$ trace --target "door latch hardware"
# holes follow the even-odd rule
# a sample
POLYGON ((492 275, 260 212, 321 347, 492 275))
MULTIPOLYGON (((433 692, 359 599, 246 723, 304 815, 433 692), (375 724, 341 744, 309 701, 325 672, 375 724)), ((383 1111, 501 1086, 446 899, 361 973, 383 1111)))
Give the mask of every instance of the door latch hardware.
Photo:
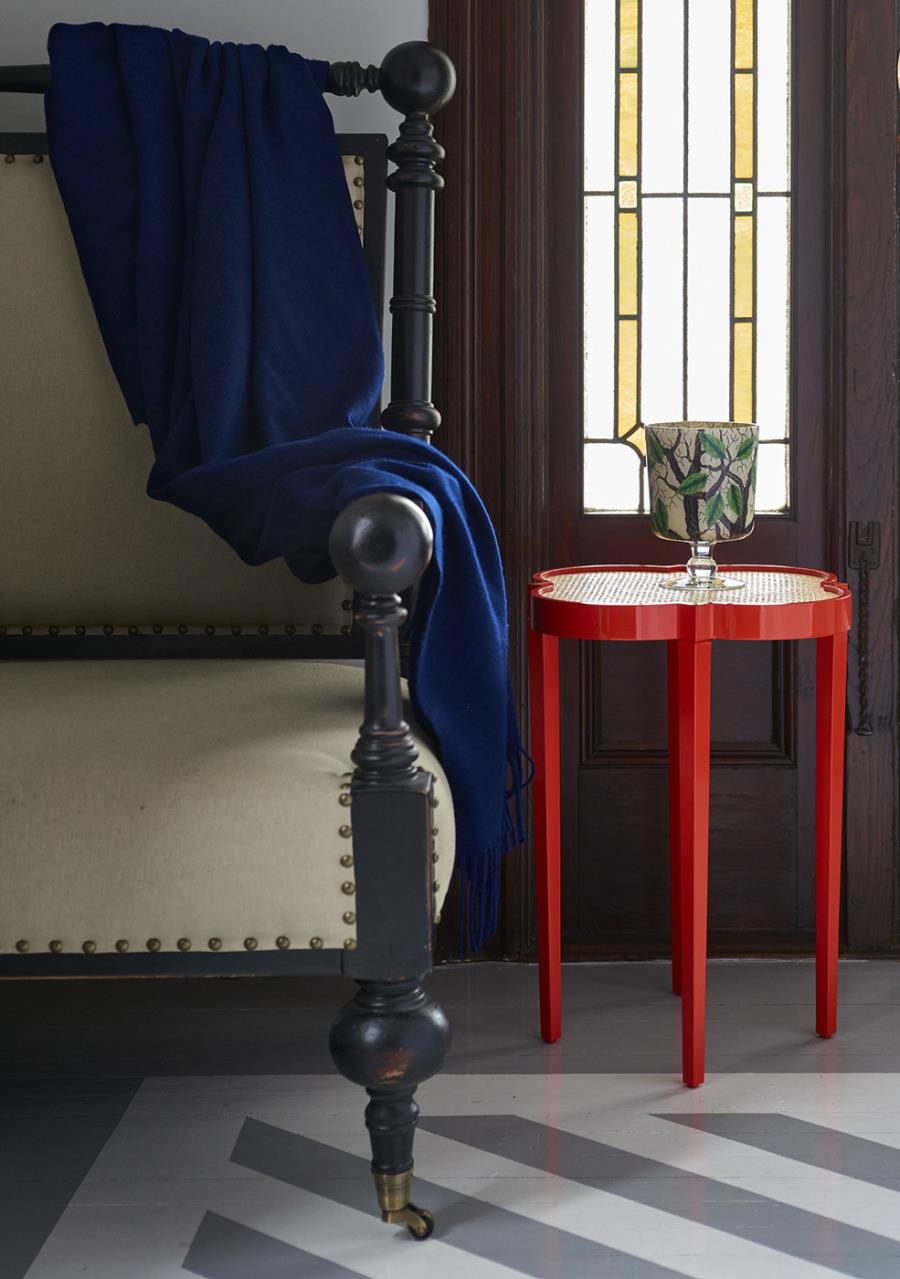
POLYGON ((848 531, 847 566, 858 571, 859 579, 857 597, 857 627, 856 638, 859 711, 855 731, 857 735, 868 736, 872 734, 871 711, 869 703, 869 572, 880 565, 880 524, 875 521, 850 521, 848 531))

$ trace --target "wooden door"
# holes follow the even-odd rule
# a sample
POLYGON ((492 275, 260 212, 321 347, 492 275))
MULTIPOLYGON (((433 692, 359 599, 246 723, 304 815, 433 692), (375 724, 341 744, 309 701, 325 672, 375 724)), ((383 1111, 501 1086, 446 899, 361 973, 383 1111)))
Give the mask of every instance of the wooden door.
MULTIPOLYGON (((443 444, 471 472, 495 518, 508 570, 513 619, 513 676, 524 708, 522 630, 524 583, 535 567, 576 562, 673 562, 681 549, 652 538, 646 515, 584 513, 583 492, 584 0, 512 0, 498 7, 471 0, 432 0, 432 38, 446 46, 460 68, 460 92, 441 123, 448 183, 438 235, 438 397, 446 422, 443 444)), ((845 933, 854 949, 887 949, 897 941, 896 665, 896 560, 893 497, 897 485, 895 123, 895 0, 851 0, 835 6, 797 0, 792 5, 790 490, 786 511, 761 517, 751 539, 719 557, 835 568, 861 597, 860 557, 848 547, 848 527, 880 524, 880 567, 868 573, 867 626, 859 614, 851 637, 845 933)), ((563 647, 565 943, 569 957, 663 951, 667 945, 665 658, 651 646, 563 647)), ((720 645, 714 660, 711 880, 712 947, 780 952, 809 946, 812 921, 812 657, 802 646, 720 645)), ((534 934, 527 860, 508 862, 502 954, 532 954, 534 934)), ((615 38, 616 73, 632 75, 649 52, 636 41, 622 55, 621 24, 615 38)), ((661 14, 710 6, 599 1, 594 8, 661 14)), ((731 74, 760 73, 752 34, 731 74)), ((634 174, 619 169, 610 186, 613 205, 634 174)), ((752 210, 759 210, 759 172, 750 172, 752 210)), ((702 416, 682 404, 665 416, 702 416)))
MULTIPOLYGON (((826 264, 826 23, 823 5, 781 0, 782 21, 762 30, 766 15, 750 0, 721 4, 714 23, 710 6, 667 6, 665 27, 651 25, 664 12, 651 3, 587 1, 584 163, 586 193, 584 198, 585 250, 579 269, 584 322, 572 293, 567 310, 572 339, 555 350, 553 389, 567 406, 551 457, 552 563, 670 563, 686 558, 684 548, 652 536, 642 494, 622 489, 640 464, 641 421, 702 417, 760 421, 761 437, 787 436, 790 444, 761 444, 760 472, 787 453, 786 491, 770 494, 762 504, 785 509, 760 517, 749 541, 717 549, 718 560, 829 566, 825 512, 826 264), (772 325, 780 282, 782 314, 789 310, 779 353, 790 351, 790 380, 779 401, 772 395, 772 325), (764 103, 780 70, 782 99, 789 89, 792 111, 780 123, 766 117, 764 103), (597 298, 608 273, 590 261, 608 246, 614 258, 613 298, 597 298), (612 140, 591 105, 611 89, 616 111, 612 140), (780 247, 772 239, 771 222, 788 211, 791 221, 780 247), (589 512, 602 504, 644 507, 642 513, 589 512), (590 347, 610 330, 612 351, 595 358, 590 347), (719 109, 731 124, 711 129, 702 117, 719 109), (766 157, 766 148, 787 148, 789 132, 791 160, 766 157), (791 269, 766 257, 790 250, 791 269), (706 50, 703 78, 692 64, 706 50), (639 107, 631 132, 625 115, 639 107), (606 238, 591 229, 606 220, 606 238)), ((660 644, 568 646, 563 662, 564 928, 570 954, 644 952, 664 945, 668 930, 665 652, 660 644)), ((809 944, 813 922, 813 654, 798 644, 715 645, 713 673, 710 874, 711 945, 776 948, 809 944)))

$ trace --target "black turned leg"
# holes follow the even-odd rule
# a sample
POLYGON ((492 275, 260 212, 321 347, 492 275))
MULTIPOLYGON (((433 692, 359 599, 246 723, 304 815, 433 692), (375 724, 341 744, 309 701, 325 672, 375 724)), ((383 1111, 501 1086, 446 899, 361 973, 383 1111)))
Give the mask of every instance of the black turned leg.
POLYGON ((406 1225, 415 1238, 426 1239, 433 1231, 432 1215, 410 1203, 414 1136, 419 1110, 414 1098, 416 1087, 439 1071, 450 1044, 449 1025, 441 1008, 428 997, 419 978, 400 981, 359 981, 359 992, 340 1012, 329 1035, 331 1054, 338 1071, 351 1081, 365 1087, 370 1099, 365 1116, 372 1147, 372 1169, 383 1222, 406 1225))

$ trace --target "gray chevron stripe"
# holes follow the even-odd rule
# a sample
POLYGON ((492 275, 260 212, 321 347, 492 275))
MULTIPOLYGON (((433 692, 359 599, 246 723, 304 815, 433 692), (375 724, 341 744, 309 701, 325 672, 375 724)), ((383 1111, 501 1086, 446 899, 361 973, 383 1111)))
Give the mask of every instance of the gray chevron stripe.
POLYGON ((419 1123, 426 1130, 470 1146, 690 1220, 859 1279, 883 1279, 885 1257, 896 1257, 900 1246, 893 1240, 778 1201, 732 1184, 686 1172, 665 1163, 513 1115, 427 1117, 419 1123))
POLYGON ((752 1147, 888 1189, 900 1190, 900 1149, 869 1139, 779 1113, 739 1113, 681 1114, 667 1112, 654 1117, 736 1141, 752 1147))
MULTIPOLYGON (((564 1275, 569 1279, 684 1279, 683 1272, 632 1257, 617 1250, 415 1177, 415 1196, 437 1216, 435 1238, 483 1259, 499 1263, 536 1279, 544 1279, 548 1273, 564 1275)), ((233 1163, 367 1213, 377 1212, 368 1161, 308 1138, 250 1118, 244 1122, 231 1156, 233 1163)), ((269 1277, 268 1270, 257 1269, 245 1274, 269 1277)), ((211 1274, 207 1279, 231 1279, 230 1275, 211 1274)))
POLYGON ((183 1269, 204 1279, 358 1279, 358 1273, 242 1225, 209 1211, 204 1216, 183 1264, 183 1269))

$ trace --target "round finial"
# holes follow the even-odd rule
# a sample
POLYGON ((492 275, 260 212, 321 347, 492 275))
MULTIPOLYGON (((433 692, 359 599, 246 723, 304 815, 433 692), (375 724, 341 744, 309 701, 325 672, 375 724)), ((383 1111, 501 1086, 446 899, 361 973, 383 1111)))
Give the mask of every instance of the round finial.
POLYGON ((329 544, 331 558, 337 572, 362 593, 379 595, 400 594, 420 578, 431 558, 433 543, 432 528, 425 514, 410 499, 396 494, 377 493, 354 500, 339 514, 332 527, 329 544))
POLYGON ((453 63, 443 51, 424 41, 410 41, 401 44, 389 51, 381 64, 380 73, 381 90, 386 101, 398 111, 406 115, 416 112, 432 115, 443 107, 454 94, 456 83, 456 73, 453 63))

